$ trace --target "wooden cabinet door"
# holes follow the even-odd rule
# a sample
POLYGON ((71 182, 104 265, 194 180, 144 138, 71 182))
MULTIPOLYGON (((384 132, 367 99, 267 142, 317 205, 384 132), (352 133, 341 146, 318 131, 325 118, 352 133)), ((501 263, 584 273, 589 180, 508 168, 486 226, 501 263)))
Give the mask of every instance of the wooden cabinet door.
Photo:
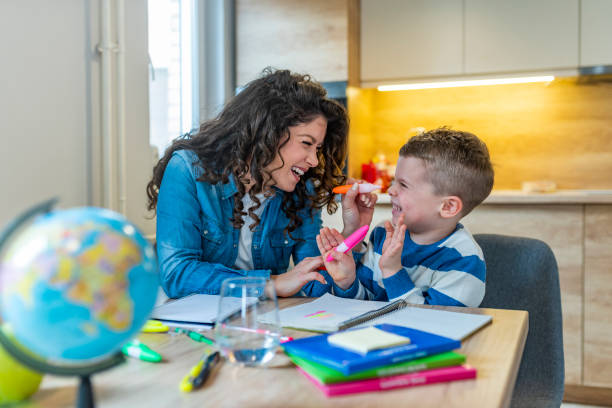
POLYGON ((534 71, 548 69, 578 68, 578 0, 465 0, 465 73, 469 74, 517 71, 534 71))
POLYGON ((580 66, 612 65, 612 1, 608 0, 582 0, 581 5, 580 18, 581 22, 580 27, 580 66))
POLYGON ((491 233, 527 237, 539 239, 547 243, 553 251, 559 267, 563 321, 563 332, 565 367, 565 383, 581 385, 582 375, 582 273, 583 257, 582 253, 583 237, 583 205, 480 205, 461 222, 473 233, 491 233))
POLYGON ((462 0, 361 0, 361 78, 363 86, 368 86, 368 82, 374 83, 408 78, 458 75, 462 73, 463 34, 462 0))
POLYGON ((299 73, 312 75, 317 81, 344 81, 348 80, 347 55, 348 42, 347 35, 347 0, 236 0, 236 65, 237 84, 241 86, 260 76, 262 70, 269 66, 280 69, 289 69, 299 73))
POLYGON ((584 338, 584 385, 595 386, 612 387, 612 321, 610 317, 612 310, 612 205, 586 205, 585 218, 585 271, 584 338))

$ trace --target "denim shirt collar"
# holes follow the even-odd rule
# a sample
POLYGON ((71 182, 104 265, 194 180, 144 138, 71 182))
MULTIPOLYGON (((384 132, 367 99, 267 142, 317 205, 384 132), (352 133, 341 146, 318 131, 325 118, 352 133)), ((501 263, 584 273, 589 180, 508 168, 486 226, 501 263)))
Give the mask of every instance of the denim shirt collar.
MULTIPOLYGON (((221 187, 221 196, 223 200, 227 199, 237 193, 238 191, 236 184, 234 175, 230 174, 228 178, 228 183, 222 184, 221 187)), ((275 192, 275 196, 282 196, 283 191, 275 186, 272 186, 272 188, 275 192)))
POLYGON ((230 174, 228 183, 222 184, 221 189, 222 195, 222 199, 227 199, 232 196, 238 192, 233 174, 230 174))

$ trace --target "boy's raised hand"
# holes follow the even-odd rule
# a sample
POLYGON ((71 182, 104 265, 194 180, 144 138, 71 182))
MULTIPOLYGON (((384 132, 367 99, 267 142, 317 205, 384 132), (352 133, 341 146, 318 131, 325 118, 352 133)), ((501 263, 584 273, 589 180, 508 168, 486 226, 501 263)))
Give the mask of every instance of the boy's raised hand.
POLYGON ((316 241, 322 256, 326 268, 329 274, 340 288, 344 290, 348 289, 353 283, 356 277, 355 264, 351 251, 344 253, 335 251, 335 248, 343 242, 344 238, 342 234, 336 230, 325 227, 320 230, 320 234, 316 236, 316 241), (332 252, 334 260, 330 262, 325 261, 327 257, 332 252))
POLYGON ((359 194, 357 185, 359 181, 351 178, 346 182, 349 184, 353 184, 353 187, 346 193, 342 199, 342 215, 344 227, 342 234, 345 237, 347 237, 363 225, 370 225, 373 216, 374 208, 377 199, 377 195, 372 193, 359 194))
POLYGON ((379 265, 384 279, 392 276, 402 268, 401 259, 402 251, 405 238, 406 226, 404 223, 404 216, 402 213, 398 220, 397 226, 394 228, 390 222, 386 220, 385 225, 386 235, 382 250, 382 254, 379 263, 379 265))

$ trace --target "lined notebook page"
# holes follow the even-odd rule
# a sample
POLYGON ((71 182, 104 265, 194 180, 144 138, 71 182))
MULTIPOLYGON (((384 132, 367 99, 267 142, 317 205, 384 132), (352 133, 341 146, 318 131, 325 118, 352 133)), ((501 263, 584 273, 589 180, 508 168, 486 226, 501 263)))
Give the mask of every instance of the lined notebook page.
MULTIPOLYGON (((344 321, 366 312, 374 310, 389 304, 389 302, 366 301, 362 300, 341 298, 328 293, 312 302, 284 309, 279 312, 280 321, 282 326, 305 330, 325 332, 337 331, 340 324, 344 321)), ((373 324, 388 323, 412 328, 436 334, 458 340, 462 340, 483 326, 491 322, 492 317, 488 315, 461 313, 407 306, 355 327, 366 327, 373 324)), ((266 321, 265 314, 261 320, 266 321)))
POLYGON ((458 340, 462 340, 492 321, 492 316, 483 314, 475 314, 445 311, 408 306, 373 320, 367 324, 365 323, 356 327, 364 327, 374 323, 377 324, 386 323, 404 326, 432 333, 458 340))
MULTIPOLYGON (((311 302, 280 310, 279 315, 280 321, 282 326, 305 330, 325 332, 330 332, 338 330, 338 326, 344 321, 366 312, 385 306, 389 302, 366 301, 342 298, 327 293, 321 297, 316 299, 311 302)), ((261 321, 267 321, 266 316, 263 315, 261 321)))
MULTIPOLYGON (((220 295, 193 294, 185 297, 167 302, 154 308, 150 318, 168 322, 178 323, 212 325, 216 320, 218 316, 220 295)), ((241 298, 225 298, 225 302, 230 305, 226 310, 225 316, 229 315, 241 309, 242 302, 241 298)), ((247 306, 257 302, 257 298, 247 298, 247 306)))

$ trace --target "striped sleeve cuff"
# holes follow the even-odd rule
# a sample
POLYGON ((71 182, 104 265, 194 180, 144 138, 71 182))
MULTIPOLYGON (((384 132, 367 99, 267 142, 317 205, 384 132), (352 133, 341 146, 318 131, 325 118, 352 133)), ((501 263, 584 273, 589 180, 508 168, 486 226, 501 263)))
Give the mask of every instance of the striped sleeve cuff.
POLYGON ((357 277, 349 288, 345 290, 341 288, 332 280, 332 284, 333 292, 336 296, 347 298, 355 298, 359 291, 360 283, 357 277))
POLYGON ((387 293, 388 299, 393 299, 402 296, 416 287, 410 278, 407 271, 403 268, 389 278, 383 278, 383 283, 387 293))

